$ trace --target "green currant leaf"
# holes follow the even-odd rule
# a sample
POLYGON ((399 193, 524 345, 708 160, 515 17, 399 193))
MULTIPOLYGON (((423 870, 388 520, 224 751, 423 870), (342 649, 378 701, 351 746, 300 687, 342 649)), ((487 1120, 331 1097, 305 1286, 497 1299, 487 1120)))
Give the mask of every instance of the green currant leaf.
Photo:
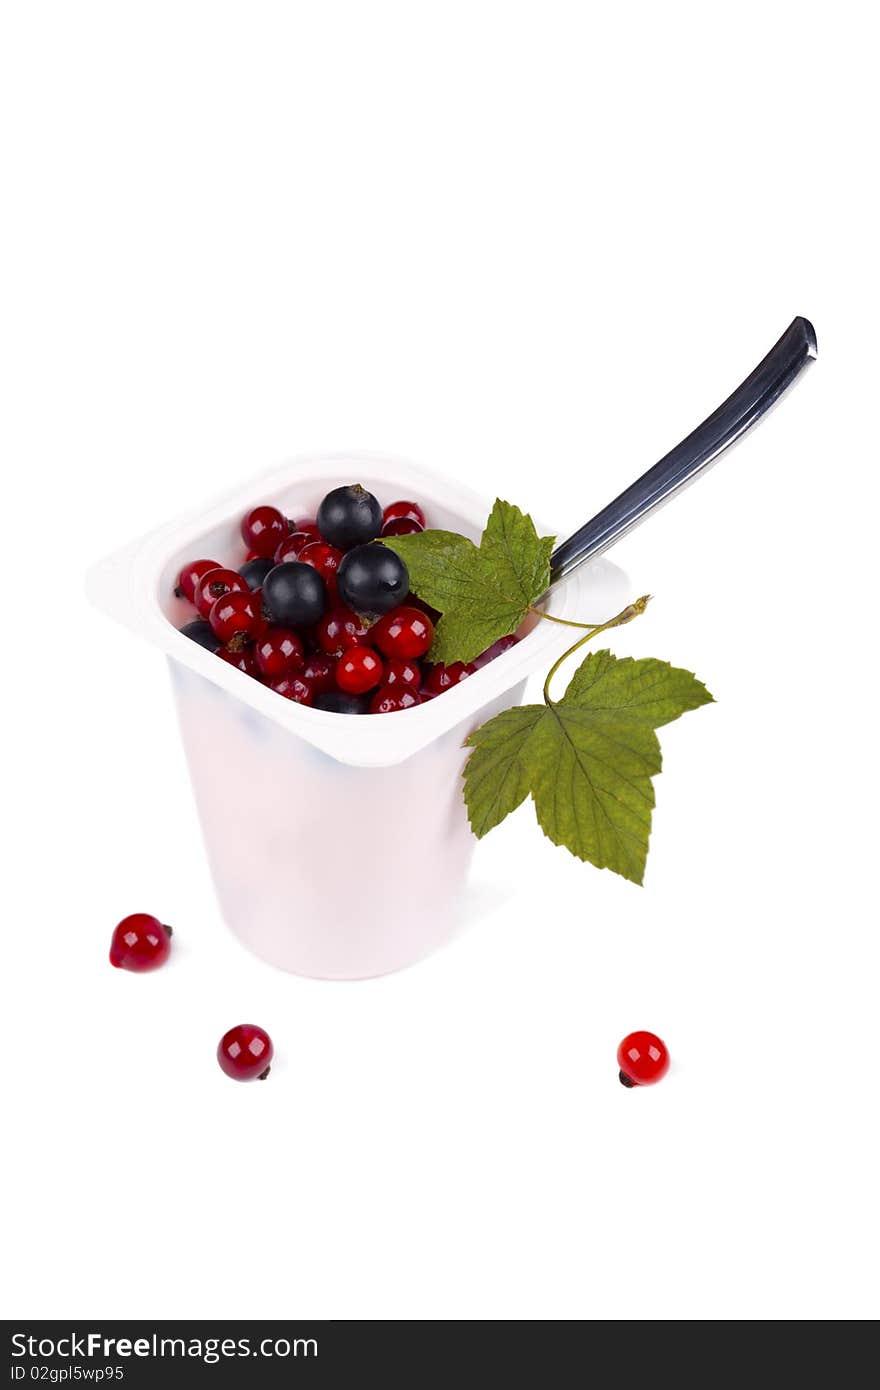
POLYGON ((662 768, 661 750, 655 729, 714 699, 695 675, 654 659, 615 658, 608 650, 588 655, 578 668, 561 700, 504 711, 471 734, 466 743, 473 749, 464 772, 465 799, 471 825, 478 838, 483 836, 531 794, 539 823, 549 839, 600 868, 607 868, 640 885, 643 880, 654 802, 653 778, 662 768))
POLYGON ((412 592, 442 613, 428 659, 446 663, 472 661, 498 639, 517 631, 532 604, 548 589, 554 537, 538 537, 532 518, 515 506, 499 499, 495 503, 478 546, 464 537, 448 531, 436 530, 390 538, 383 542, 401 557, 408 568, 412 592))

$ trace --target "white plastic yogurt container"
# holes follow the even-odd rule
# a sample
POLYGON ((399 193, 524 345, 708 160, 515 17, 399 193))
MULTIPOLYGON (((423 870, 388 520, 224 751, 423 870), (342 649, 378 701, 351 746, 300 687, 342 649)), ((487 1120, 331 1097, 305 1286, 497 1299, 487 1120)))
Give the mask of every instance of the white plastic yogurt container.
MULTIPOLYGON (((573 640, 572 630, 536 619, 522 628, 522 640, 461 684, 419 707, 386 715, 350 716, 316 710, 287 700, 210 653, 177 630, 195 616, 191 605, 173 595, 178 573, 185 561, 207 556, 236 569, 244 562, 239 522, 250 507, 267 501, 289 516, 313 515, 325 492, 343 483, 359 481, 386 504, 403 497, 423 506, 429 526, 456 530, 478 541, 492 502, 403 459, 344 453, 301 457, 251 480, 198 512, 161 528, 98 564, 88 577, 88 593, 97 606, 156 645, 168 656, 184 747, 221 911, 232 932, 254 953, 283 970, 329 980, 377 976, 412 964, 439 946, 455 930, 457 906, 475 841, 466 818, 461 779, 467 733, 503 709, 520 702, 528 675, 545 671, 573 640), (351 844, 357 853, 358 913, 350 914, 352 880, 339 863, 338 846, 351 844)), ((553 597, 553 613, 582 621, 602 621, 630 599, 624 573, 601 558, 576 573, 553 597)))

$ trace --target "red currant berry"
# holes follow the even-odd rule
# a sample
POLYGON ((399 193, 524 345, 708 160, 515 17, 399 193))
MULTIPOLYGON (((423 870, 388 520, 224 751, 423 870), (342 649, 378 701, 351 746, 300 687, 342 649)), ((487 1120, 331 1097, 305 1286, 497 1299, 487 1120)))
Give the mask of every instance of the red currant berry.
POLYGON ((234 571, 219 566, 203 575, 196 585, 194 602, 201 616, 208 619, 214 604, 218 598, 232 592, 248 592, 247 581, 234 571))
POLYGON ((115 967, 137 972, 152 970, 162 965, 169 958, 172 929, 150 914, 138 913, 125 917, 115 928, 112 936, 109 957, 110 963, 115 967))
POLYGON ((380 534, 384 538, 419 533, 424 529, 418 522, 411 518, 401 518, 391 520, 384 524, 380 534))
POLYGON ((386 683, 377 691, 370 704, 369 710, 370 714, 379 714, 397 711, 414 707, 422 703, 422 697, 418 691, 408 686, 398 685, 390 686, 386 683))
POLYGON ((269 680, 300 672, 303 662, 303 645, 296 633, 287 628, 275 626, 269 628, 256 642, 254 651, 256 664, 261 674, 269 680))
POLYGON ((659 1082, 667 1073, 670 1063, 668 1051, 664 1042, 654 1034, 646 1031, 636 1031, 626 1036, 620 1044, 617 1053, 620 1081, 625 1087, 646 1086, 659 1082))
POLYGON ((308 683, 315 696, 336 688, 335 675, 335 658, 319 653, 306 657, 301 673, 302 679, 308 683))
POLYGON ((369 642, 370 626, 362 617, 347 607, 340 605, 329 610, 317 625, 316 634, 318 645, 325 652, 332 655, 338 655, 352 647, 369 642))
POLYGON ((305 681, 300 675, 294 673, 269 681, 269 688, 285 698, 297 703, 305 705, 312 705, 314 697, 314 692, 309 682, 305 681))
POLYGON ((309 535, 311 539, 316 540, 322 539, 316 520, 309 517, 304 517, 298 519, 289 521, 289 526, 292 533, 304 533, 309 535))
POLYGON ((432 694, 441 694, 475 673, 476 668, 473 664, 457 662, 449 665, 437 664, 432 667, 427 679, 426 688, 432 694))
POLYGON ((336 666, 336 683, 341 690, 350 694, 362 694, 378 686, 382 681, 384 670, 382 661, 372 649, 366 646, 354 646, 343 653, 336 666))
POLYGON ((213 570, 221 567, 218 562, 205 559, 200 559, 184 565, 179 574, 175 592, 176 596, 187 598, 191 603, 195 603, 197 585, 202 578, 213 570))
POLYGON ((308 533, 297 531, 288 536, 277 548, 274 555, 275 562, 280 563, 298 559, 301 552, 307 545, 315 543, 315 538, 308 533))
POLYGON ((385 686, 402 686, 419 690, 422 682, 422 671, 417 661, 401 657, 392 657, 386 662, 385 671, 385 686))
POLYGON ((301 562, 310 565, 320 573, 324 580, 331 598, 335 598, 336 592, 336 574, 343 556, 342 552, 334 547, 322 541, 314 541, 304 545, 298 557, 301 562))
POLYGON ((249 511, 241 521, 241 533, 245 544, 259 556, 272 557, 280 543, 289 533, 287 520, 277 508, 267 505, 260 505, 249 511))
POLYGON ((259 673, 252 648, 244 647, 237 651, 226 647, 221 647, 216 654, 222 660, 251 677, 258 678, 259 673))
POLYGON ((422 611, 412 607, 398 607, 379 619, 373 628, 371 640, 384 655, 417 659, 427 652, 433 639, 433 623, 422 611))
POLYGON ((254 639, 259 635, 264 626, 259 595, 245 589, 245 592, 231 592, 217 599, 212 607, 209 619, 213 630, 224 644, 232 643, 239 649, 245 641, 254 639))
MULTIPOLYGON (((419 530, 424 530, 426 523, 424 513, 419 505, 413 501, 401 500, 390 503, 383 511, 383 530, 390 523, 402 520, 415 521, 419 530)), ((402 531, 396 534, 404 534, 402 531)))
POLYGON ((237 1081, 263 1080, 269 1075, 274 1049, 271 1039, 264 1029, 252 1024, 242 1024, 231 1029, 222 1036, 217 1051, 217 1061, 226 1075, 237 1081))

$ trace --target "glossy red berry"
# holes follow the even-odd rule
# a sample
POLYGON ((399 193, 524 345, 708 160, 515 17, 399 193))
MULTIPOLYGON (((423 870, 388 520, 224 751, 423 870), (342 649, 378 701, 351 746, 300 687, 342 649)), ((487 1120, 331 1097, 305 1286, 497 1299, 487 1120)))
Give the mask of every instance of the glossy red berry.
POLYGON ((297 558, 303 563, 309 564, 319 572, 327 585, 328 593, 332 600, 336 595, 336 575, 344 553, 324 541, 312 541, 303 546, 297 558))
POLYGON ((420 533, 424 529, 418 522, 411 518, 400 518, 391 520, 384 524, 380 534, 384 538, 420 533))
POLYGON ((297 531, 287 536, 276 549, 274 559, 277 564, 298 559, 302 550, 308 545, 315 543, 315 537, 308 533, 297 531))
POLYGON ((277 508, 269 505, 260 505, 250 510, 243 518, 241 524, 241 534, 246 546, 258 556, 268 557, 273 556, 279 545, 289 533, 288 521, 277 508))
POLYGON ((312 705, 314 698, 314 692, 310 684, 299 675, 295 673, 269 681, 269 688, 285 698, 297 703, 305 705, 312 705))
POLYGON ((426 683, 427 690, 432 694, 441 694, 475 673, 476 669, 475 664, 458 662, 449 665, 437 664, 432 667, 426 683))
POLYGON ((205 559, 199 559, 184 565, 179 574, 175 594, 179 597, 186 597, 191 603, 195 603, 197 586, 203 576, 220 567, 219 562, 205 559))
POLYGON ((194 602, 202 618, 208 619, 214 604, 218 598, 232 592, 248 592, 248 585, 245 579, 234 570, 218 567, 206 573, 196 584, 194 602))
POLYGON ((249 676, 257 678, 259 674, 253 651, 250 647, 243 647, 239 650, 235 650, 222 646, 216 653, 219 658, 249 676))
POLYGON ((302 671, 298 674, 307 682, 315 696, 336 688, 335 674, 336 658, 320 653, 315 653, 305 659, 302 671))
POLYGON ((636 1031, 626 1036, 619 1045, 617 1053, 620 1081, 625 1087, 645 1086, 654 1084, 662 1079, 669 1069, 670 1061, 666 1045, 658 1036, 646 1031, 636 1031))
POLYGON ((372 630, 371 641, 384 655, 389 656, 417 659, 427 653, 433 639, 433 624, 426 614, 413 607, 397 607, 378 620, 372 630))
POLYGON ((217 1061, 226 1075, 237 1081, 263 1080, 269 1075, 274 1049, 271 1039, 265 1030, 254 1024, 242 1024, 232 1028, 223 1035, 217 1049, 217 1061))
POLYGON ((149 971, 162 965, 169 958, 172 929, 150 914, 138 913, 125 917, 115 928, 112 936, 109 957, 110 963, 115 967, 137 972, 149 971))
POLYGON ((408 658, 398 657, 392 657, 386 662, 384 682, 386 686, 402 686, 419 690, 422 683, 422 671, 417 661, 408 658))
POLYGON ((300 672, 303 664, 303 644, 298 635, 290 629, 278 626, 270 626, 256 641, 254 651, 256 664, 262 676, 268 679, 276 679, 286 675, 300 672))
MULTIPOLYGON (((425 528, 426 523, 424 514, 421 508, 417 503, 407 500, 400 500, 391 503, 383 510, 383 530, 390 523, 402 520, 412 521, 417 524, 417 528, 421 530, 425 528)), ((396 534, 404 534, 400 532, 396 534)))
POLYGON ((338 655, 349 648, 369 642, 370 626, 362 617, 343 605, 338 605, 329 610, 319 622, 316 629, 317 643, 322 650, 331 655, 338 655))
POLYGON ((376 693, 371 700, 369 711, 372 715, 393 712, 414 707, 422 703, 422 697, 418 691, 409 686, 384 684, 376 693))
POLYGON ((362 694, 378 686, 382 682, 384 671, 383 664, 379 656, 368 646, 354 646, 345 651, 339 659, 336 668, 336 683, 341 690, 349 694, 362 694))
POLYGON ((246 641, 255 639, 264 628, 259 594, 246 590, 231 592, 217 599, 212 607, 209 619, 212 629, 224 644, 233 644, 234 649, 240 648, 246 641))
POLYGON ((318 540, 322 539, 316 520, 309 517, 304 517, 294 520, 289 520, 288 523, 291 533, 304 533, 314 540, 318 540))

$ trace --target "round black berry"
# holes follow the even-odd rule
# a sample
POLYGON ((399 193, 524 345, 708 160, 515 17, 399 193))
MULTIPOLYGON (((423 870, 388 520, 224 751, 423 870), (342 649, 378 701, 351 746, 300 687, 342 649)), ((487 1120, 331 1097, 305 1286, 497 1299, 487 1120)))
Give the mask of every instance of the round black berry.
POLYGON ((317 513, 317 524, 322 536, 337 548, 344 549, 369 542, 379 536, 383 522, 383 512, 378 500, 359 483, 337 488, 328 493, 320 504, 317 513))
POLYGON ((345 714, 367 714, 369 709, 369 696, 346 693, 340 690, 330 690, 315 696, 313 704, 314 708, 330 712, 345 714))
POLYGON ((409 575, 403 560, 393 551, 380 544, 370 544, 357 547, 346 554, 340 564, 337 576, 338 593, 343 602, 358 613, 382 615, 403 602, 409 591, 409 575))
POLYGON ((238 573, 245 581, 252 592, 261 588, 267 576, 275 566, 275 561, 271 558, 259 558, 248 561, 240 567, 238 573))
POLYGON ((265 579, 262 588, 263 605, 271 621, 278 625, 290 627, 308 626, 315 623, 322 617, 327 605, 327 590, 323 578, 313 566, 291 560, 274 566, 265 579))
POLYGON ((186 624, 178 630, 183 634, 204 648, 214 653, 218 651, 222 644, 208 621, 197 619, 186 624))

